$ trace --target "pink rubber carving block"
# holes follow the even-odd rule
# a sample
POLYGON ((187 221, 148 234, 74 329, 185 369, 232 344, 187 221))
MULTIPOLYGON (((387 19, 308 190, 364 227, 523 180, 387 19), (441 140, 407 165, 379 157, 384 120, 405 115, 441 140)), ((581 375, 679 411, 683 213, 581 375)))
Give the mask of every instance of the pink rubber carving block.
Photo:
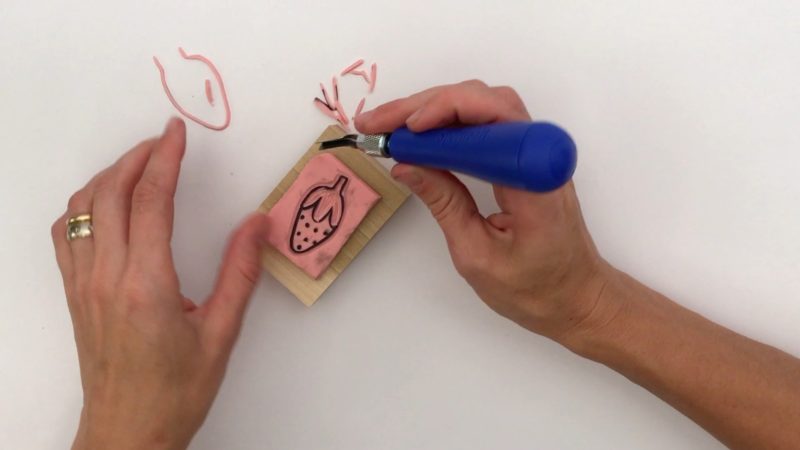
POLYGON ((316 279, 324 272, 372 207, 380 200, 381 196, 331 153, 322 153, 309 160, 291 186, 269 212, 270 228, 267 239, 270 244, 311 277, 316 279))

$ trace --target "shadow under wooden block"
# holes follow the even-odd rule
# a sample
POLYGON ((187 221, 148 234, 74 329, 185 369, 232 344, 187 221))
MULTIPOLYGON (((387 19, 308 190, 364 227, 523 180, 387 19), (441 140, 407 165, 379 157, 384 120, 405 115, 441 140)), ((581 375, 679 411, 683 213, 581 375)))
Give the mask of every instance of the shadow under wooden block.
MULTIPOLYGON (((343 271, 410 195, 407 189, 393 180, 387 169, 372 158, 355 149, 341 148, 327 151, 332 153, 375 191, 382 197, 364 218, 326 270, 316 280, 310 277, 281 253, 272 247, 267 247, 262 256, 262 265, 269 272, 302 302, 307 306, 311 306, 343 271)), ((308 161, 319 153, 319 144, 315 142, 262 203, 258 210, 268 212, 290 187, 308 161)), ((337 126, 330 126, 318 137, 317 142, 344 136, 345 132, 337 126)))

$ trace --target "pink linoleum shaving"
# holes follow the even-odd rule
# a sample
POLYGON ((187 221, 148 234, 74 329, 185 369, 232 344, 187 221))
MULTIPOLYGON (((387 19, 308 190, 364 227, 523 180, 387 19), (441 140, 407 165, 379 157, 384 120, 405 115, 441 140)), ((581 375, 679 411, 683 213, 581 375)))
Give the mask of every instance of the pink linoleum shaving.
POLYGON ((320 83, 320 87, 324 98, 325 104, 329 106, 330 108, 331 102, 331 101, 328 95, 328 93, 323 83, 320 83))
POLYGON ((327 106, 327 104, 320 99, 315 97, 314 103, 317 108, 327 116, 334 120, 339 120, 337 114, 327 106))
POLYGON ((355 121, 355 117, 357 117, 362 111, 365 104, 365 102, 366 98, 362 98, 359 103, 355 111, 353 118, 355 121))
POLYGON ((334 103, 339 101, 339 95, 338 82, 336 76, 332 77, 333 98, 334 103))
MULTIPOLYGON (((197 117, 185 110, 176 100, 172 94, 167 84, 165 71, 158 59, 154 55, 153 60, 159 71, 163 88, 169 100, 176 109, 183 115, 193 121, 209 129, 220 131, 225 129, 230 125, 231 119, 231 110, 222 78, 215 66, 210 60, 203 56, 198 54, 187 54, 184 49, 179 47, 179 52, 184 59, 191 60, 196 60, 206 64, 211 71, 217 82, 225 110, 225 121, 220 125, 215 125, 197 117)), ((206 91, 207 97, 210 90, 210 82, 206 86, 206 91)))
POLYGON ((376 84, 377 72, 377 66, 374 62, 371 66, 371 71, 369 83, 370 84, 369 89, 369 91, 371 94, 374 90, 376 84))
POLYGON ((365 61, 363 59, 359 59, 352 64, 341 71, 340 75, 343 76, 351 72, 362 65, 365 61))
POLYGON ((349 120, 347 116, 341 103, 337 101, 335 107, 336 105, 336 110, 339 114, 339 116, 341 120, 345 126, 349 125, 349 120))
POLYGON ((357 70, 350 72, 354 75, 361 76, 367 84, 370 84, 370 80, 366 72, 362 70, 357 70))
MULTIPOLYGON (((353 121, 363 110, 365 105, 366 97, 361 98, 355 110, 355 114, 350 118, 345 111, 340 99, 339 82, 337 76, 332 76, 331 83, 332 96, 328 96, 328 91, 323 83, 320 83, 320 89, 322 93, 322 98, 316 96, 314 100, 315 107, 328 117, 337 121, 345 130, 350 131, 351 118, 353 121)), ((361 77, 367 83, 369 93, 373 92, 376 84, 377 70, 377 65, 373 63, 370 67, 370 73, 360 68, 364 65, 364 59, 358 59, 341 71, 340 76, 352 75, 361 77)))
POLYGON ((207 79, 205 81, 205 92, 208 103, 213 106, 214 104, 214 99, 210 81, 211 80, 207 79))

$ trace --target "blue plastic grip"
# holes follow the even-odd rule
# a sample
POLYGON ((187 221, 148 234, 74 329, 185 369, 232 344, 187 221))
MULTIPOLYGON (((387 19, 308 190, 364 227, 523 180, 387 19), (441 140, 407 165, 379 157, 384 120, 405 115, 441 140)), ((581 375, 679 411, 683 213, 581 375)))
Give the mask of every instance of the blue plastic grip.
POLYGON ((421 133, 414 133, 405 128, 400 128, 391 134, 388 145, 390 156, 399 162, 454 171, 473 176, 489 182, 531 191, 546 192, 559 188, 572 178, 576 165, 577 153, 575 143, 565 131, 553 124, 542 122, 509 122, 461 128, 444 128, 421 133))

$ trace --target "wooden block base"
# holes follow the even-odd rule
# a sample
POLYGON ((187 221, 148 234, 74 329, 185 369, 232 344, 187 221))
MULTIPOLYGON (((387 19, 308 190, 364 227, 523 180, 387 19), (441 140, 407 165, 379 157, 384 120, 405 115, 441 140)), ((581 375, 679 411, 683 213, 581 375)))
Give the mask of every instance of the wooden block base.
MULTIPOLYGON (((331 263, 327 270, 316 280, 310 277, 274 248, 268 247, 262 255, 262 265, 269 272, 302 302, 307 306, 311 306, 344 270, 350 263, 405 201, 411 193, 406 188, 393 180, 387 169, 372 158, 355 149, 342 148, 330 150, 335 156, 381 196, 380 200, 369 212, 331 263)), ((308 161, 319 153, 319 144, 315 142, 263 202, 258 209, 267 213, 290 187, 308 161)), ((318 137, 317 142, 344 136, 345 132, 337 126, 330 126, 318 137)))

